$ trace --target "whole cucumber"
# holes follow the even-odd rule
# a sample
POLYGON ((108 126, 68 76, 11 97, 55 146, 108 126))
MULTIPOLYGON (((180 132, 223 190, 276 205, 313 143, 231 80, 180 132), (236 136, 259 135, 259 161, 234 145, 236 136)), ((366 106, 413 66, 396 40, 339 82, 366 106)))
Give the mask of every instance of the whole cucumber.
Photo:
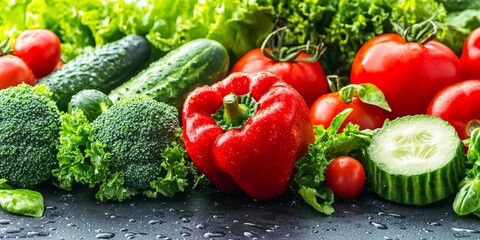
POLYGON ((128 35, 116 41, 107 44, 85 53, 68 62, 60 68, 51 74, 41 79, 37 84, 44 84, 50 87, 53 94, 52 97, 57 103, 60 110, 65 111, 72 96, 84 89, 95 89, 107 93, 129 79, 145 66, 150 56, 150 47, 145 38, 135 35, 128 35))
POLYGON ((228 74, 229 60, 227 51, 221 44, 213 40, 205 39, 196 39, 185 44, 170 52, 158 60, 152 63, 145 69, 137 75, 117 88, 110 92, 109 96, 112 101, 116 101, 123 96, 133 94, 143 94, 148 95, 159 101, 161 101, 174 106, 181 110, 184 101, 189 93, 197 87, 205 85, 209 85, 222 79, 228 74))

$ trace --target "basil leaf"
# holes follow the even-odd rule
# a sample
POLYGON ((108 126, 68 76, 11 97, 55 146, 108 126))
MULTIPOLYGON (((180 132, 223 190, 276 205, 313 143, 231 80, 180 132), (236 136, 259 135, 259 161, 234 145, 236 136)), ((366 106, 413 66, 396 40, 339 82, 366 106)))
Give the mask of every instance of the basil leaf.
POLYGON ((339 129, 345 120, 348 116, 353 110, 352 108, 347 108, 335 116, 332 120, 331 124, 328 128, 327 130, 329 134, 333 134, 337 133, 339 129))
POLYGON ((388 111, 392 111, 382 91, 375 86, 375 85, 368 83, 367 84, 363 84, 357 85, 355 86, 357 90, 359 99, 363 102, 372 105, 377 106, 388 111))
POLYGON ((453 205, 454 211, 459 215, 466 215, 474 212, 480 209, 480 179, 475 179, 466 183, 458 192, 455 198, 453 205))
POLYGON ((38 192, 26 189, 2 189, 0 192, 0 206, 5 210, 12 213, 26 216, 39 217, 43 216, 44 210, 44 205, 43 196, 38 192))

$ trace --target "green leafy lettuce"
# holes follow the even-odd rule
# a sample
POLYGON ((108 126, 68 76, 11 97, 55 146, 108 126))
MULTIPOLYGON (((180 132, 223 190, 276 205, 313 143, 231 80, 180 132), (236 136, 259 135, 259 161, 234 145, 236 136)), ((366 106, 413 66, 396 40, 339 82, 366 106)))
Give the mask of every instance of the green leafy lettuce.
POLYGON ((145 36, 152 45, 160 54, 171 50, 188 41, 198 38, 209 38, 217 40, 227 48, 235 59, 257 46, 273 27, 273 23, 266 13, 270 11, 270 6, 261 6, 255 1, 220 1, 208 0, 204 1, 190 0, 179 1, 173 0, 158 1, 152 0, 137 1, 121 0, 84 0, 80 1, 58 0, 22 0, 18 1, 0 0, 0 5, 3 9, 0 13, 0 40, 10 36, 14 39, 23 30, 30 28, 47 28, 55 32, 61 39, 64 60, 68 61, 89 48, 116 40, 128 34, 136 34, 145 36))
POLYGON ((346 109, 334 118, 330 126, 326 130, 322 124, 314 127, 316 135, 315 142, 309 145, 307 154, 299 160, 296 164, 297 171, 290 186, 292 190, 297 193, 310 205, 319 212, 329 215, 335 211, 332 205, 334 198, 333 192, 326 186, 325 179, 325 174, 328 164, 336 157, 345 155, 352 156, 358 159, 363 159, 364 151, 371 141, 371 137, 373 134, 373 130, 359 130, 359 126, 349 123, 346 126, 341 132, 337 132, 352 109, 346 109))
POLYGON ((468 168, 465 179, 459 184, 459 190, 457 194, 453 203, 453 208, 455 212, 459 215, 464 215, 473 214, 480 217, 480 128, 476 128, 472 133, 471 137, 468 141, 467 164, 468 168))

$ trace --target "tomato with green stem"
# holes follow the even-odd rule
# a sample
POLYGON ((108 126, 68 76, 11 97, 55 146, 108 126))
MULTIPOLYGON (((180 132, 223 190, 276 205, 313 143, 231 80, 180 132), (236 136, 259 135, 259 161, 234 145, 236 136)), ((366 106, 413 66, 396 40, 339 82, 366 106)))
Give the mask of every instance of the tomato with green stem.
POLYGON ((464 43, 462 53, 460 57, 460 61, 462 68, 462 75, 464 80, 473 79, 480 79, 480 68, 479 70, 480 62, 480 27, 471 32, 466 39, 464 43))
POLYGON ((476 128, 480 127, 480 105, 477 103, 480 102, 480 79, 476 80, 468 80, 448 86, 436 94, 429 106, 427 113, 428 115, 437 116, 449 122, 456 130, 462 140, 470 138, 471 132, 476 128))
MULTIPOLYGON (((316 100, 312 105, 310 109, 310 116, 314 125, 322 125, 326 128, 328 128, 333 120, 339 113, 348 108, 353 110, 344 121, 338 130, 339 132, 345 127, 347 123, 351 123, 359 125, 360 129, 374 129, 382 127, 385 120, 385 116, 384 111, 389 111, 391 110, 382 92, 377 87, 372 84, 351 85, 353 84, 342 87, 336 92, 334 84, 331 87, 334 92, 323 95, 316 100)), ((329 76, 333 82, 338 82, 338 78, 334 76, 329 76)))
POLYGON ((318 60, 325 50, 322 44, 316 45, 310 44, 294 47, 290 47, 285 46, 283 41, 285 28, 279 28, 267 37, 260 48, 252 50, 237 61, 231 72, 245 72, 252 73, 264 71, 268 71, 273 73, 278 76, 296 89, 304 99, 308 106, 311 106, 314 100, 320 96, 329 92, 329 88, 324 70, 318 60))
POLYGON ((401 116, 426 113, 429 104, 436 93, 446 86, 461 81, 461 68, 459 60, 453 51, 443 44, 434 40, 437 31, 434 22, 429 21, 419 25, 415 25, 406 29, 403 36, 396 34, 386 34, 380 35, 366 42, 357 53, 353 61, 351 72, 351 84, 371 83, 377 86, 384 94, 393 111, 385 114, 391 119, 401 116))
POLYGON ((46 29, 30 29, 22 32, 15 41, 13 48, 14 55, 22 59, 32 71, 35 77, 39 79, 51 73, 57 65, 61 56, 61 50, 60 41, 56 34, 46 29))
POLYGON ((342 199, 351 199, 356 197, 362 192, 365 185, 366 178, 365 171, 361 163, 356 159, 352 157, 348 156, 339 156, 331 161, 327 167, 325 176, 326 184, 333 192, 335 197, 342 199))

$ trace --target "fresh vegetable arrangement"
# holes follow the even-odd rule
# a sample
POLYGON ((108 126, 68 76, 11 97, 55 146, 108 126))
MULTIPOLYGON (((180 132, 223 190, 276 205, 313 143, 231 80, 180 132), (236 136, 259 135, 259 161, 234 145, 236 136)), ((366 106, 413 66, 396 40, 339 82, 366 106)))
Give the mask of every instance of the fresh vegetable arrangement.
POLYGON ((353 199, 367 190, 393 202, 410 205, 427 205, 457 194, 452 208, 458 215, 479 214, 480 205, 478 171, 478 120, 476 108, 477 70, 478 33, 480 9, 474 3, 465 9, 445 0, 368 1, 364 0, 290 1, 144 1, 140 3, 121 0, 85 1, 0 1, 5 10, 0 11, 0 38, 7 39, 0 48, 0 206, 13 213, 41 218, 44 208, 42 195, 34 190, 37 185, 48 180, 67 192, 81 184, 95 190, 100 201, 122 201, 140 195, 152 198, 171 197, 206 183, 228 194, 245 194, 254 199, 266 201, 280 196, 289 190, 325 216, 334 213, 334 199, 353 199), (334 74, 349 75, 345 85, 333 89, 327 78, 334 74), (404 20, 403 28, 394 23, 404 20))

